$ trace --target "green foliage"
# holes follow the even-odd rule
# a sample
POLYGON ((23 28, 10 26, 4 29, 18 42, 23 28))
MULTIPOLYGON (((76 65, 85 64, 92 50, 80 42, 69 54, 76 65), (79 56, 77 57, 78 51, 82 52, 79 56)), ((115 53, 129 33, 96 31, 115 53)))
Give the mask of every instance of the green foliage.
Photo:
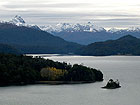
POLYGON ((4 54, 0 54, 0 85, 11 84, 17 83, 18 84, 24 83, 26 84, 33 83, 36 81, 52 80, 63 81, 91 81, 96 82, 94 81, 99 81, 103 80, 103 73, 95 69, 89 68, 88 67, 76 64, 74 65, 73 66, 64 62, 63 63, 57 62, 47 59, 48 60, 38 57, 40 58, 35 58, 28 56, 20 55, 4 54))
POLYGON ((67 79, 73 81, 102 81, 103 79, 103 74, 99 71, 95 69, 90 68, 82 65, 74 64, 72 68, 69 70, 68 74, 67 78, 68 77, 67 79))
MULTIPOLYGON (((32 83, 37 80, 39 80, 39 78, 40 76, 38 71, 37 70, 33 70, 35 69, 29 64, 27 66, 27 59, 29 59, 28 57, 25 57, 21 55, 20 56, 16 55, 6 54, 0 54, 0 85, 11 83, 11 84, 14 83, 32 83)), ((31 59, 33 58, 29 58, 31 59)))

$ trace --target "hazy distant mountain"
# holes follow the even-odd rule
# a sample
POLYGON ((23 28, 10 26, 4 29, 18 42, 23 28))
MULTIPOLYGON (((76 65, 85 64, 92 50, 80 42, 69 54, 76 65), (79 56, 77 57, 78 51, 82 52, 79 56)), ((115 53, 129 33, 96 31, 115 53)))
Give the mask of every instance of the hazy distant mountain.
POLYGON ((20 52, 15 48, 11 46, 4 44, 0 44, 0 53, 4 53, 13 54, 20 54, 20 52))
POLYGON ((89 22, 86 24, 75 24, 63 23, 55 25, 51 25, 45 26, 40 27, 40 30, 41 29, 48 32, 52 33, 52 34, 60 37, 68 41, 75 42, 80 44, 84 44, 86 45, 94 42, 103 41, 114 39, 116 39, 128 34, 132 34, 130 35, 140 38, 140 28, 138 27, 131 27, 127 29, 121 30, 113 28, 109 29, 111 30, 106 30, 102 27, 99 27, 94 24, 94 23, 89 22))
POLYGON ((41 30, 39 30, 23 26, 18 26, 13 24, 7 23, 0 23, 0 43, 2 43, 14 46, 18 49, 20 49, 21 52, 26 53, 73 53, 77 48, 81 47, 81 45, 74 43, 68 42, 58 37, 52 35, 48 33, 41 30))
POLYGON ((116 40, 110 40, 103 42, 96 42, 88 45, 82 48, 77 51, 77 54, 84 55, 99 56, 115 55, 140 55, 140 39, 137 38, 130 35, 126 35, 128 36, 124 36, 116 40))

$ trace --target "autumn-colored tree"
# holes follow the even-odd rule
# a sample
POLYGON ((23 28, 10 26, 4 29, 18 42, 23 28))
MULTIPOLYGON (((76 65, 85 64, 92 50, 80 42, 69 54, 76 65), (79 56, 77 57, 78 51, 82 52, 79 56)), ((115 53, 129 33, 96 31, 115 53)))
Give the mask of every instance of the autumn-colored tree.
POLYGON ((44 79, 49 80, 58 80, 62 78, 63 76, 64 78, 64 75, 68 73, 67 70, 57 69, 53 67, 46 67, 48 68, 43 68, 40 72, 41 75, 44 79))

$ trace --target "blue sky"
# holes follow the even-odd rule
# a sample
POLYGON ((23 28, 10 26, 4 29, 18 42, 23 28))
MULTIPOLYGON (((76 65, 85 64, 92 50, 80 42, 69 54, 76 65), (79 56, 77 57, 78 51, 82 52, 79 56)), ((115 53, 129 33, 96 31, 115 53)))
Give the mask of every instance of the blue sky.
POLYGON ((85 23, 89 21, 93 22, 97 25, 107 28, 115 27, 120 28, 125 28, 135 26, 140 26, 140 0, 0 0, 0 20, 8 20, 12 18, 16 15, 20 15, 25 19, 27 23, 42 25, 54 24, 63 22, 76 23, 85 23))

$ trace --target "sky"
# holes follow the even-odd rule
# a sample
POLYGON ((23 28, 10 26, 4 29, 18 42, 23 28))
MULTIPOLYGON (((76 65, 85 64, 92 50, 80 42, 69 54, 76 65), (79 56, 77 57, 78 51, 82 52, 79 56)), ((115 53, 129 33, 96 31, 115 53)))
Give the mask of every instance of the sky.
POLYGON ((23 17, 27 23, 31 24, 44 25, 54 24, 66 22, 64 23, 83 23, 92 22, 99 26, 106 28, 110 28, 112 27, 119 28, 136 27, 140 27, 140 0, 0 0, 0 20, 8 20, 12 19, 15 15, 19 15, 23 17))

